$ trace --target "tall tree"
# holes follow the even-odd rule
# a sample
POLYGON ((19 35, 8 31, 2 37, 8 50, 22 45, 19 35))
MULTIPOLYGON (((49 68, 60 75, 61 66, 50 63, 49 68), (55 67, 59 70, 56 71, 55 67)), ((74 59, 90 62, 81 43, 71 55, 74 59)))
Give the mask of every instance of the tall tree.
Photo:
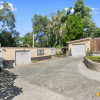
POLYGON ((50 27, 51 22, 50 21, 47 17, 48 16, 43 16, 35 14, 34 17, 35 18, 32 18, 33 27, 32 25, 33 29, 33 33, 36 35, 37 41, 40 41, 42 37, 42 41, 45 36, 46 40, 45 38, 46 42, 45 40, 46 43, 45 46, 48 46, 49 44, 48 45, 49 41, 50 31, 51 25, 50 27))
POLYGON ((73 15, 69 16, 67 21, 66 22, 66 30, 64 34, 64 36, 62 36, 62 40, 65 44, 66 43, 69 41, 79 39, 83 36, 84 26, 83 28, 82 19, 78 17, 77 17, 72 14, 73 15))
POLYGON ((24 37, 21 38, 22 46, 28 47, 32 47, 33 45, 33 38, 32 33, 28 32, 25 36, 24 34, 24 37))
POLYGON ((0 21, 1 25, 0 30, 1 31, 6 28, 8 27, 8 29, 13 30, 11 29, 15 28, 15 19, 14 15, 11 11, 11 8, 7 2, 5 2, 1 5, 3 6, 1 10, 0 11, 0 21))
POLYGON ((16 41, 16 37, 20 36, 19 35, 19 31, 18 33, 15 29, 14 31, 15 25, 15 17, 12 11, 11 12, 11 7, 7 2, 3 2, 2 5, 2 9, 0 9, 0 38, 1 36, 0 40, 1 46, 8 46, 6 47, 11 46, 9 47, 13 46, 17 46, 16 41))
POLYGON ((84 29, 85 32, 84 32, 84 37, 86 37, 89 36, 90 37, 91 36, 90 33, 87 33, 87 31, 85 31, 91 29, 91 28, 95 27, 95 24, 94 21, 92 20, 92 14, 91 14, 92 9, 86 6, 85 5, 83 0, 77 0, 75 1, 74 14, 75 16, 82 18, 82 23, 83 23, 84 29), (88 35, 87 35, 88 34, 88 35))
MULTIPOLYGON (((93 38, 98 37, 100 37, 100 28, 98 27, 94 27, 96 28, 93 28, 92 32, 92 36, 93 38)), ((91 31, 91 30, 90 29, 90 31, 91 31)))

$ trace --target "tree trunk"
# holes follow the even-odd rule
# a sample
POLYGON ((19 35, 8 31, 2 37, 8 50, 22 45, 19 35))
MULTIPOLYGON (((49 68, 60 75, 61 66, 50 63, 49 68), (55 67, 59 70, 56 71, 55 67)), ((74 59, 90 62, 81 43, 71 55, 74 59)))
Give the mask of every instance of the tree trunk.
POLYGON ((48 45, 48 35, 47 37, 47 47, 48 45))
POLYGON ((57 44, 57 32, 56 34, 56 46, 57 44))
POLYGON ((61 37, 59 35, 59 46, 61 46, 61 37))

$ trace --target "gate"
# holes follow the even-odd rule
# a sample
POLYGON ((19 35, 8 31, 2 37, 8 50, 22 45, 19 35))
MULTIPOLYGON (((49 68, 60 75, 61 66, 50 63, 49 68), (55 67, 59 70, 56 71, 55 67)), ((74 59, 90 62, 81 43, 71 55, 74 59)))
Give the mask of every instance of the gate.
POLYGON ((100 53, 100 38, 96 38, 98 39, 91 39, 91 51, 95 52, 96 53, 100 53))

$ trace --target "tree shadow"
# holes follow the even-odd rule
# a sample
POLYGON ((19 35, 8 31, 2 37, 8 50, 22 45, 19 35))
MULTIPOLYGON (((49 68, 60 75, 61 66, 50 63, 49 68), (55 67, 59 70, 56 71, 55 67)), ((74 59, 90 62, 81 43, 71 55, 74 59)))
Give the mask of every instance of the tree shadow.
POLYGON ((5 71, 0 72, 0 100, 11 100, 16 96, 22 93, 23 91, 21 90, 23 89, 15 86, 14 85, 14 81, 17 77, 17 75, 13 75, 15 74, 8 72, 10 71, 5 70, 7 71, 3 70, 5 71))

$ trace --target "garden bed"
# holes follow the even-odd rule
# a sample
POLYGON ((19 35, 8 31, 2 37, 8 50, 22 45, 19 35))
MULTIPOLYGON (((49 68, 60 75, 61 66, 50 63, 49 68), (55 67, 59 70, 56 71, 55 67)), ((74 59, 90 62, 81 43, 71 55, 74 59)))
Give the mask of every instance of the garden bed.
POLYGON ((85 57, 84 60, 85 65, 86 64, 88 68, 92 70, 99 71, 100 73, 100 65, 98 57, 85 57))
POLYGON ((61 54, 57 54, 56 57, 66 57, 66 54, 60 53, 61 54))
POLYGON ((96 62, 100 63, 100 57, 96 57, 88 56, 85 58, 87 58, 95 62, 96 62))

